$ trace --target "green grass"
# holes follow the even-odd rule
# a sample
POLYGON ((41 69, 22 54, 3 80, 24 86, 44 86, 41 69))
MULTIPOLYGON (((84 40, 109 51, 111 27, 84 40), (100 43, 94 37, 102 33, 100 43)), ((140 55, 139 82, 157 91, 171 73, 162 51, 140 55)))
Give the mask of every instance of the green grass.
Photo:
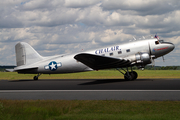
POLYGON ((105 100, 88 100, 84 101, 76 100, 40 100, 0 100, 0 119, 3 120, 59 120, 111 120, 109 119, 116 120, 171 120, 179 120, 180 118, 180 101, 127 101, 105 100))
MULTIPOLYGON (((50 74, 44 74, 39 77, 39 79, 123 79, 124 77, 123 75, 116 70, 102 70, 98 71, 84 72, 79 73, 61 74, 54 74, 48 75, 50 74)), ((180 70, 146 70, 142 71, 140 70, 135 71, 138 73, 138 79, 149 79, 153 78, 157 79, 162 78, 180 78, 180 70)), ((4 79, 7 80, 27 79, 31 79, 37 74, 19 74, 15 72, 0 72, 0 80, 4 79)))
MULTIPOLYGON (((180 120, 180 101, 129 101, 107 100, 84 100, 86 101, 80 100, 0 100, 0 120, 59 120, 111 120, 109 119, 118 120, 176 120, 180 120)), ((78 73, 66 74, 61 74, 43 75, 38 78, 41 79, 123 79, 123 75, 117 71, 111 70, 104 70, 100 71, 96 71, 78 73)), ((148 70, 142 71, 138 70, 137 72, 139 75, 138 79, 148 79, 153 78, 157 79, 162 78, 180 78, 180 70, 148 70)), ((32 79, 34 75, 30 74, 24 74, 10 73, 0 72, 0 79, 10 80, 27 79, 32 79)))

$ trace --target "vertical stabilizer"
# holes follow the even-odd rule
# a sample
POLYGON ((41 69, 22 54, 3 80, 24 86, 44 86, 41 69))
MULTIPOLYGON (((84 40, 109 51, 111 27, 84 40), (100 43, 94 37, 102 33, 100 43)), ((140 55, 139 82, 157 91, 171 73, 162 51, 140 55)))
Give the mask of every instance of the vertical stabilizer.
POLYGON ((17 43, 15 47, 16 55, 16 62, 17 66, 25 65, 29 65, 39 61, 43 59, 42 56, 37 53, 29 44, 24 42, 19 42, 21 43, 17 43))

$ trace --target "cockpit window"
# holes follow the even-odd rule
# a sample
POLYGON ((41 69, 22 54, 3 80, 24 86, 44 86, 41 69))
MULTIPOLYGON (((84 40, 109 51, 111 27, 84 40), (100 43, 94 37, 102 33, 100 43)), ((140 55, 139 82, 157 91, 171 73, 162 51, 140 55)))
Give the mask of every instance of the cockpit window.
POLYGON ((158 43, 159 45, 159 41, 155 41, 156 46, 158 43))
POLYGON ((159 40, 160 43, 163 43, 165 41, 163 40, 159 40))

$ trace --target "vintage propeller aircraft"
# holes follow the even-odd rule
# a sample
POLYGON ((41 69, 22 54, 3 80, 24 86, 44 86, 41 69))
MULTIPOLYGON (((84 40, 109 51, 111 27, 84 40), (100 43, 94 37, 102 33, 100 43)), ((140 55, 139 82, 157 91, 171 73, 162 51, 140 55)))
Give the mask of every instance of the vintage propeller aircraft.
POLYGON ((97 70, 114 68, 116 69, 124 75, 125 80, 133 80, 137 79, 138 75, 137 72, 133 71, 131 66, 136 66, 139 68, 143 68, 148 64, 154 63, 154 59, 163 56, 167 54, 173 50, 175 46, 172 43, 168 42, 164 42, 163 40, 159 40, 156 38, 150 38, 152 39, 147 39, 129 42, 124 44, 119 44, 107 47, 105 47, 89 51, 72 54, 63 55, 59 55, 47 57, 44 57, 37 53, 28 43, 22 42, 17 43, 15 47, 16 55, 16 59, 17 67, 15 67, 13 71, 15 71, 19 73, 30 74, 37 74, 37 76, 34 76, 34 80, 38 80, 38 77, 42 74, 53 74, 70 73, 97 70), (128 70, 128 68, 131 68, 131 70, 128 70))

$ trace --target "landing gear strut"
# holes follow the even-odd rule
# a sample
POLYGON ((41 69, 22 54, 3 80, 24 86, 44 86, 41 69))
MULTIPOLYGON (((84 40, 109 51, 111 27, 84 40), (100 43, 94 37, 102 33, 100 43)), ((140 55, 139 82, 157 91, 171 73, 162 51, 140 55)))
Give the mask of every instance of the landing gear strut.
POLYGON ((36 77, 35 75, 33 79, 35 80, 38 80, 38 77, 41 75, 40 72, 36 77))
POLYGON ((125 69, 121 68, 125 73, 124 73, 118 68, 116 68, 118 71, 124 75, 124 79, 129 81, 133 81, 133 80, 137 79, 138 75, 137 72, 133 71, 131 66, 131 72, 128 71, 128 67, 127 66, 127 70, 123 70, 125 69))

